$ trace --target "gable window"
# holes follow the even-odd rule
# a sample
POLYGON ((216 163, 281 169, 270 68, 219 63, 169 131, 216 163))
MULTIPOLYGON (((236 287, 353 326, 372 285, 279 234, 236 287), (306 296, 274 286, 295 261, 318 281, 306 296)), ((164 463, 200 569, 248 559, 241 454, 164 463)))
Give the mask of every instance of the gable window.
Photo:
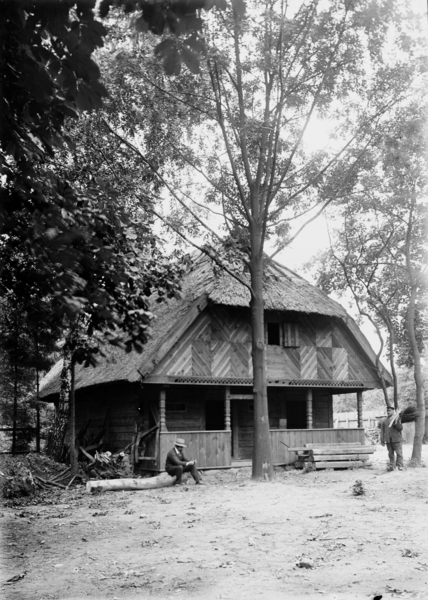
POLYGON ((281 323, 267 322, 267 345, 281 346, 281 323))
POLYGON ((277 322, 266 322, 266 343, 270 346, 281 346, 289 348, 295 348, 300 346, 298 324, 286 322, 281 323, 277 322))
POLYGON ((299 331, 297 323, 283 323, 283 343, 284 347, 289 347, 291 348, 300 346, 299 339, 299 331))

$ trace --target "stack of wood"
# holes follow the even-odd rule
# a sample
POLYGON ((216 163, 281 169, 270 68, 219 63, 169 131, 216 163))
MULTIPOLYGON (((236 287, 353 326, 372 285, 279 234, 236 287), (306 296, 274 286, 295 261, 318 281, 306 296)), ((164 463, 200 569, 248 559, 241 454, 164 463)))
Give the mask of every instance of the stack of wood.
POLYGON ((129 476, 129 461, 124 451, 114 454, 113 455, 110 451, 102 452, 95 451, 95 455, 91 455, 85 448, 80 447, 81 452, 85 458, 87 462, 80 462, 85 471, 91 478, 106 479, 116 479, 129 476))
POLYGON ((375 447, 361 444, 362 443, 324 444, 306 444, 305 447, 297 448, 289 448, 289 451, 296 452, 298 458, 295 464, 297 468, 317 469, 338 468, 342 469, 346 468, 355 467, 370 466, 369 458, 375 451, 375 447))

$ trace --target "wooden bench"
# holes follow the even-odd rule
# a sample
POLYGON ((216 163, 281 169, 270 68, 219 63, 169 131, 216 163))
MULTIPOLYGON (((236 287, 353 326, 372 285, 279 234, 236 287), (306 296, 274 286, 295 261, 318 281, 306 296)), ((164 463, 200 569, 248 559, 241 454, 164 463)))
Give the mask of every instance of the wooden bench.
POLYGON ((370 455, 375 452, 375 447, 361 444, 362 443, 348 443, 338 444, 319 443, 317 444, 307 444, 302 447, 292 447, 287 449, 291 452, 295 452, 298 458, 295 464, 296 468, 316 469, 325 469, 329 468, 334 469, 341 469, 353 467, 372 466, 369 461, 370 455))

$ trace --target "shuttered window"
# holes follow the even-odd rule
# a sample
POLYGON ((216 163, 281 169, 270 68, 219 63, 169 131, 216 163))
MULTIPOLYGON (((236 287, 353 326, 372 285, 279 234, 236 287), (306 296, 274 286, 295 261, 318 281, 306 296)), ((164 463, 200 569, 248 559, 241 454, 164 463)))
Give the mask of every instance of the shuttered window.
POLYGON ((298 323, 286 323, 272 322, 266 322, 266 343, 270 346, 280 346, 292 348, 300 347, 298 323))
POLYGON ((283 323, 283 347, 299 347, 300 343, 299 342, 299 332, 297 323, 283 323))

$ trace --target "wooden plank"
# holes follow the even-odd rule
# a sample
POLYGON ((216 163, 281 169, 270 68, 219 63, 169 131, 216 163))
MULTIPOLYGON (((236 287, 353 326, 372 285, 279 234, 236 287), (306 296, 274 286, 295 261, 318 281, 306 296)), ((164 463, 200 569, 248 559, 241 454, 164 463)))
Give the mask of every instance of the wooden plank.
MULTIPOLYGON (((361 460, 365 461, 370 459, 370 453, 362 454, 364 453, 356 454, 351 453, 347 454, 315 454, 314 452, 313 457, 315 461, 338 461, 361 460)), ((299 451, 298 456, 305 454, 299 451)))
POLYGON ((350 446, 346 446, 346 448, 339 449, 333 448, 319 448, 315 447, 311 449, 314 455, 320 455, 329 454, 329 455, 333 454, 338 455, 346 453, 349 454, 370 454, 374 453, 375 449, 370 446, 361 446, 357 448, 350 446))
MULTIPOLYGON (((300 348, 284 348, 283 351, 283 363, 282 368, 281 377, 288 377, 292 379, 298 379, 301 377, 300 366, 300 348)), ((269 368, 269 362, 268 364, 268 370, 269 368)))
POLYGON ((317 320, 316 323, 316 344, 317 348, 332 348, 332 319, 325 317, 317 320))
POLYGON ((211 341, 199 340, 192 340, 191 344, 192 350, 192 375, 199 376, 210 376, 212 372, 212 364, 211 341))
POLYGON ((331 447, 335 447, 339 448, 352 446, 356 447, 360 447, 361 445, 365 445, 358 442, 336 442, 338 443, 332 442, 325 442, 320 443, 318 442, 316 443, 309 443, 305 444, 306 449, 307 448, 322 447, 320 448, 326 447, 330 448, 331 447))
POLYGON ((357 461, 347 461, 341 462, 316 462, 312 464, 315 469, 338 468, 361 467, 371 466, 372 464, 371 462, 357 461))
POLYGON ((251 359, 250 351, 250 347, 245 344, 237 342, 231 342, 230 347, 230 376, 235 377, 249 377, 249 366, 251 359))
POLYGON ((301 375, 302 379, 317 379, 317 357, 316 350, 315 346, 302 346, 300 349, 300 355, 301 375))
POLYGON ((326 379, 328 380, 333 379, 333 369, 332 348, 326 347, 318 347, 316 353, 317 351, 317 369, 318 379, 326 379))

